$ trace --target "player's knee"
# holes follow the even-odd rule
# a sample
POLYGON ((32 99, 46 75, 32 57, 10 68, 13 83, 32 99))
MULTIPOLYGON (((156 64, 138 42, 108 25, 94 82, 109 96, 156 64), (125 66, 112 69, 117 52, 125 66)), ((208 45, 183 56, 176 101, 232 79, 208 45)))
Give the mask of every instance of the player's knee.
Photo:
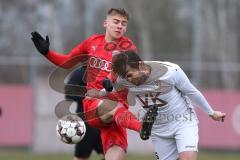
POLYGON ((103 121, 101 122, 107 123, 111 123, 113 121, 115 113, 117 109, 118 108, 115 108, 111 110, 105 114, 101 116, 100 115, 100 119, 103 121))
POLYGON ((98 114, 97 112, 97 114, 100 116, 102 116, 106 114, 111 115, 113 114, 113 111, 116 107, 118 103, 114 101, 108 100, 103 100, 99 105, 97 109, 98 114))
POLYGON ((119 105, 119 103, 112 101, 110 106, 109 103, 104 103, 104 102, 99 106, 97 112, 98 110, 98 115, 99 115, 101 120, 103 121, 101 122, 108 123, 109 123, 113 121, 115 113, 118 109, 118 108, 122 106, 123 105, 119 105))

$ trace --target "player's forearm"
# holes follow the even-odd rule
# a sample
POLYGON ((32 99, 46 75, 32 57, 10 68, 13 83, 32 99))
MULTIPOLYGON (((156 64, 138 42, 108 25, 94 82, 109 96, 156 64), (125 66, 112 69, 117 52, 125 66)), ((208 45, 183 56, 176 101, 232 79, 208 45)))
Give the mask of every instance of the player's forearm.
POLYGON ((57 65, 63 68, 70 68, 74 66, 74 65, 80 61, 78 57, 74 57, 70 55, 72 54, 68 54, 66 55, 55 52, 51 50, 49 50, 48 54, 46 56, 50 61, 56 65, 57 65))
POLYGON ((184 85, 182 86, 184 86, 181 90, 184 94, 188 96, 192 102, 193 102, 202 110, 209 115, 212 115, 214 111, 213 110, 211 106, 210 106, 205 98, 199 90, 194 86, 192 84, 188 79, 186 79, 184 85))
POLYGON ((225 115, 226 117, 226 113, 222 113, 221 111, 214 111, 208 103, 204 96, 198 91, 198 93, 196 95, 191 97, 191 100, 192 98, 194 102, 198 104, 200 108, 208 114, 213 120, 220 121, 224 121, 225 115))
POLYGON ((188 94, 188 96, 193 102, 197 104, 199 108, 209 115, 211 115, 215 112, 214 111, 211 106, 210 106, 205 98, 201 93, 200 91, 196 90, 191 94, 188 94))
POLYGON ((214 111, 213 110, 210 105, 209 105, 207 101, 200 91, 192 84, 186 75, 181 68, 178 68, 178 69, 175 76, 176 82, 176 87, 183 93, 188 96, 191 100, 192 101, 198 105, 201 109, 209 115, 212 115, 214 111))

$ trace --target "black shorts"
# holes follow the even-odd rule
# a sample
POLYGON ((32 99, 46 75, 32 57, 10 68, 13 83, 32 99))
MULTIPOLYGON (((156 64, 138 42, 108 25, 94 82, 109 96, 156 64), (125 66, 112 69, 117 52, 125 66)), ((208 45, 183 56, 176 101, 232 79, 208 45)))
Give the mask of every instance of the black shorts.
POLYGON ((94 149, 98 154, 103 154, 102 143, 101 144, 100 130, 96 128, 90 127, 86 122, 86 133, 82 141, 75 145, 75 149, 74 156, 77 157, 82 158, 86 158, 90 157, 91 154, 94 149))

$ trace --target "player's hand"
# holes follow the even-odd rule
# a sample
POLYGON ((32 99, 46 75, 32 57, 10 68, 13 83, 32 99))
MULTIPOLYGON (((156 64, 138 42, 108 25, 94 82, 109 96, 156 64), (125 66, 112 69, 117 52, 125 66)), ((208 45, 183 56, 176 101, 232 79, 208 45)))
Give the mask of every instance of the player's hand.
POLYGON ((31 33, 32 37, 33 38, 31 38, 36 48, 42 55, 46 56, 48 54, 49 48, 50 45, 48 36, 47 35, 45 40, 38 32, 33 32, 31 33))
POLYGON ((221 111, 213 111, 215 112, 211 115, 210 116, 213 120, 218 121, 222 121, 223 122, 226 116, 226 113, 222 113, 221 111))
POLYGON ((112 92, 113 88, 113 84, 109 78, 104 78, 102 82, 102 86, 104 87, 107 92, 112 92))

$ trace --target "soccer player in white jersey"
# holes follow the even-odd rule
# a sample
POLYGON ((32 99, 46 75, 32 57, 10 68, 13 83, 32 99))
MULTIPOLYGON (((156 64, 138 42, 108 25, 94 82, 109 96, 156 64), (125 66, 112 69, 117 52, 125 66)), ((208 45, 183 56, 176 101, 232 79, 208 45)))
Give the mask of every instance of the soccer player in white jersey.
POLYGON ((134 96, 135 100, 139 102, 147 110, 152 107, 158 107, 158 114, 152 127, 151 137, 156 153, 157 159, 162 160, 197 160, 198 142, 199 138, 198 133, 198 121, 191 101, 195 103, 212 119, 218 121, 223 121, 226 115, 225 113, 213 110, 199 90, 193 86, 184 72, 177 64, 166 62, 153 61, 149 62, 143 62, 138 55, 132 51, 128 51, 115 55, 112 62, 112 71, 119 76, 115 83, 115 88, 121 88, 123 87, 128 88, 129 92, 134 96))

